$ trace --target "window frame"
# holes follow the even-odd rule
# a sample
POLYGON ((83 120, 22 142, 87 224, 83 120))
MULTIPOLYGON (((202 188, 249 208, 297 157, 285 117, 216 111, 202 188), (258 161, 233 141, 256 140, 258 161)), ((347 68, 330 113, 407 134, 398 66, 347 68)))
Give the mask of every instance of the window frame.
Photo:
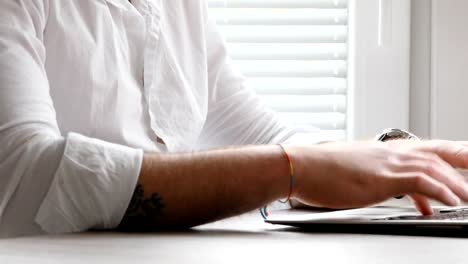
POLYGON ((387 127, 395 127, 405 129, 409 129, 410 87, 411 2, 406 0, 349 0, 349 41, 348 114, 348 140, 368 139, 387 127))

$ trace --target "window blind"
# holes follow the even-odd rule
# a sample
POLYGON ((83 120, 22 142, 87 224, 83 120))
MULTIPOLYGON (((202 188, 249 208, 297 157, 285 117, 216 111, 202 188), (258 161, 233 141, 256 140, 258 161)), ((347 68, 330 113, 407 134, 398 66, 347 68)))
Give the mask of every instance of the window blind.
POLYGON ((277 111, 283 120, 297 126, 314 126, 320 128, 337 140, 346 140, 347 119, 346 114, 347 110, 348 0, 208 0, 211 16, 215 18, 220 29, 226 39, 231 56, 245 75, 249 84, 270 108, 277 111))

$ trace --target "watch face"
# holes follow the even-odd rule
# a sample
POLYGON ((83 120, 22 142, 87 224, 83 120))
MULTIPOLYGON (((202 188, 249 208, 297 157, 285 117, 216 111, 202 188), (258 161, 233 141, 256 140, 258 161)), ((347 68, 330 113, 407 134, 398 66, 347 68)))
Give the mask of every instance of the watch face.
POLYGON ((409 132, 399 129, 388 129, 383 132, 383 133, 378 139, 379 141, 383 141, 383 142, 391 140, 407 139, 408 140, 419 140, 419 138, 413 134, 409 132))
POLYGON ((399 130, 392 130, 388 132, 387 131, 387 136, 390 137, 404 137, 405 135, 405 133, 403 131, 399 130))
POLYGON ((406 137, 401 135, 391 135, 393 136, 389 136, 384 140, 387 141, 393 140, 397 140, 410 139, 406 137))

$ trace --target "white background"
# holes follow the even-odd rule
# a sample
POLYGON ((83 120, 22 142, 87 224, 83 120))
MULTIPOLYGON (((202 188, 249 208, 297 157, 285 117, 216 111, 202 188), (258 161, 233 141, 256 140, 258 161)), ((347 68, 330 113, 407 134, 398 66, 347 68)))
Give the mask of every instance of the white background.
POLYGON ((393 127, 408 129, 410 125, 410 63, 411 1, 407 0, 351 0, 350 5, 350 31, 349 85, 350 89, 349 104, 349 139, 369 139, 386 128, 393 127))
POLYGON ((413 131, 425 137, 459 140, 468 140, 468 123, 464 119, 468 117, 468 91, 467 87, 468 79, 468 1, 464 0, 413 0, 412 7, 411 91, 411 105, 410 124, 413 131))
POLYGON ((468 1, 464 0, 434 0, 432 4, 432 88, 431 92, 432 96, 431 113, 431 136, 434 138, 445 138, 457 140, 468 140, 468 134, 468 91, 467 87, 468 79, 468 1))
POLYGON ((378 129, 385 127, 398 127, 407 128, 424 138, 462 140, 468 140, 468 122, 464 120, 468 115, 468 0, 412 0, 410 8, 410 24, 408 20, 408 14, 403 3, 396 0, 373 0, 374 4, 368 1, 355 0, 361 7, 361 12, 367 12, 367 16, 355 18, 362 21, 356 36, 356 42, 369 42, 354 47, 357 61, 355 78, 356 104, 354 138, 358 139, 370 135, 378 129), (376 15, 375 5, 383 1, 393 2, 393 32, 397 32, 387 49, 397 57, 389 57, 381 48, 362 46, 371 44, 376 30, 372 25, 365 25, 367 18, 369 22, 377 20, 372 14, 376 15), (410 27, 410 50, 407 54, 407 33, 405 24, 410 27), (378 61, 383 62, 378 69, 372 67, 379 67, 378 61), (410 69, 406 68, 409 59, 410 69), (382 74, 391 71, 390 75, 382 74), (378 110, 379 106, 386 109, 378 110), (404 73, 409 70, 409 76, 404 73), (399 69, 388 70, 395 67, 399 69), (404 56, 409 56, 408 61, 404 56))

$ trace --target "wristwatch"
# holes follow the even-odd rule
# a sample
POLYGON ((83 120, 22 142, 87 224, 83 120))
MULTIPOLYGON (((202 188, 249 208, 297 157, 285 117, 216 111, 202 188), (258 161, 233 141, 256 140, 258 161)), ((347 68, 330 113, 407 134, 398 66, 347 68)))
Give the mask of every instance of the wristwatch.
POLYGON ((392 128, 388 128, 390 129, 385 129, 382 133, 378 134, 375 138, 377 141, 381 141, 383 142, 393 140, 420 140, 418 137, 410 132, 400 129, 392 128))
MULTIPOLYGON (((394 140, 420 140, 420 138, 410 132, 400 129, 392 128, 388 128, 390 129, 385 129, 382 133, 378 134, 375 138, 375 140, 383 142, 394 140)), ((400 196, 393 197, 396 199, 401 199, 405 197, 405 194, 400 196)))

